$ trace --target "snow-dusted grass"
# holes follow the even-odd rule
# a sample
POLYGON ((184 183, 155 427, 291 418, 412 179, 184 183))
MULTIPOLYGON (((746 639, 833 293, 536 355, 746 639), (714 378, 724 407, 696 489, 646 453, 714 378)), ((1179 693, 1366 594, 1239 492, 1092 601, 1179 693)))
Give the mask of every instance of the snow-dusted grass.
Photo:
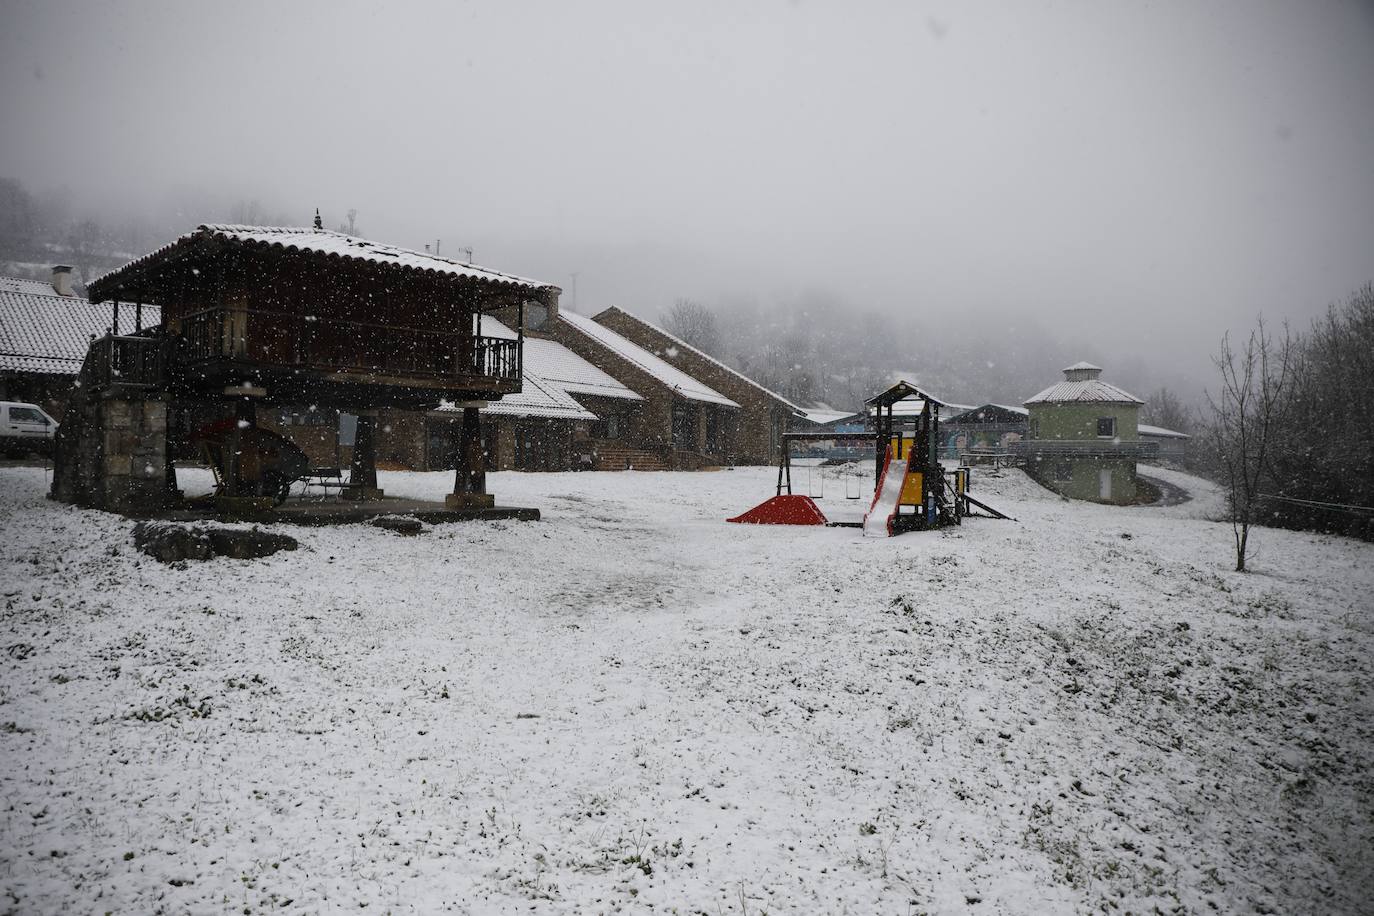
MULTIPOLYGON (((41 469, 0 468, 4 651, 0 658, 0 906, 18 911, 145 912, 292 910, 750 913, 1359 912, 1371 899, 1373 546, 1345 540, 1263 529, 1252 574, 1231 573, 1229 528, 1205 519, 1217 502, 1204 483, 1171 474, 1200 498, 1169 508, 1114 508, 1062 501, 1017 473, 975 479, 977 493, 1021 521, 976 520, 944 532, 865 540, 855 530, 730 526, 721 521, 772 494, 772 469, 693 474, 494 474, 490 485, 504 503, 540 506, 542 523, 450 524, 411 539, 368 527, 292 529, 303 549, 265 559, 165 567, 133 551, 128 520, 45 502, 41 469)), ((447 474, 382 474, 389 494, 438 497, 451 486, 447 474)), ((822 505, 845 507, 842 481, 822 505)))

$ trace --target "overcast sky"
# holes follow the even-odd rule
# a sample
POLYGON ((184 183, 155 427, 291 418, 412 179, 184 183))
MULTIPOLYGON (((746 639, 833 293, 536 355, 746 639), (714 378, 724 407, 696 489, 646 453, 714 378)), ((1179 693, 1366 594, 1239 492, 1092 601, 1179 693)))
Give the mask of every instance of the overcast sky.
POLYGON ((304 224, 318 205, 332 226, 353 206, 368 237, 415 247, 442 237, 447 254, 471 244, 479 262, 561 284, 588 313, 613 303, 651 316, 680 296, 774 298, 820 289, 938 332, 940 315, 980 322, 994 336, 1028 317, 1121 356, 1140 355, 1200 376, 1224 328, 1246 326, 1258 312, 1299 321, 1374 278, 1374 3, 1034 3, 565 3, 0 3, 0 173, 37 187, 66 186, 94 209, 159 210, 171 201, 254 198, 304 224))

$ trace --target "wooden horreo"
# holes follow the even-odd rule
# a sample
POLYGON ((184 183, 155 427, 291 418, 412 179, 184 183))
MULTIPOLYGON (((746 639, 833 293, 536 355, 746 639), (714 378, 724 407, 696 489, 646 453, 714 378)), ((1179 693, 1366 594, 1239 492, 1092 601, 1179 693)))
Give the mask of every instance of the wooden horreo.
MULTIPOLYGON (((336 408, 358 416, 350 497, 378 497, 375 461, 378 411, 390 408, 424 411, 455 404, 464 411, 453 453, 460 457, 450 507, 490 508, 476 412, 482 405, 521 390, 525 305, 556 309, 560 290, 552 285, 322 229, 317 221, 314 229, 207 225, 90 283, 89 299, 135 311, 137 333, 94 340, 77 398, 83 420, 61 431, 54 496, 70 501, 130 511, 158 501, 148 480, 156 470, 169 482, 174 475, 165 444, 161 461, 123 462, 121 427, 109 425, 100 404, 107 401, 160 402, 181 420, 171 422, 172 438, 201 435, 228 456, 219 478, 223 497, 271 497, 244 467, 243 431, 254 428, 257 405, 336 408), (481 335, 481 315, 498 310, 518 317, 515 338, 481 335), (160 324, 143 329, 139 319, 144 304, 160 305, 160 324), (219 418, 221 425, 190 430, 206 417, 219 418)), ((175 484, 159 489, 163 502, 175 484)))

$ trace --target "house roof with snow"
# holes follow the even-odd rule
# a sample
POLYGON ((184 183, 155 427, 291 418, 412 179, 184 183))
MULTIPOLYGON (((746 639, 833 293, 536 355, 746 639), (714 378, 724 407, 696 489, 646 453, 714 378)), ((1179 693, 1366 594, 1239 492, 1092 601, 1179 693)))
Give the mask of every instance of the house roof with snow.
POLYGON ((1187 440, 1192 437, 1188 434, 1177 431, 1155 426, 1143 424, 1137 424, 1138 433, 1141 437, 1150 438, 1187 440))
MULTIPOLYGON (((521 392, 506 395, 482 408, 481 413, 485 415, 574 420, 597 420, 597 416, 585 408, 557 386, 531 372, 528 367, 524 371, 521 392)), ((437 409, 439 413, 457 412, 462 409, 446 401, 437 409)))
POLYGON ((919 416, 923 411, 927 400, 941 411, 941 419, 948 419, 973 409, 972 405, 953 404, 945 401, 905 379, 899 379, 893 386, 865 401, 866 411, 876 407, 891 406, 892 416, 919 416))
POLYGON ((588 317, 564 311, 560 312, 559 319, 570 327, 638 368, 686 399, 732 407, 740 407, 737 403, 619 334, 588 317))
POLYGON ((1044 404, 1102 403, 1142 405, 1144 402, 1120 388, 1102 381, 1099 377, 1103 369, 1087 362, 1080 362, 1062 369, 1066 379, 1051 386, 1025 401, 1023 405, 1044 404))
POLYGON ((801 417, 815 424, 824 425, 844 420, 863 416, 863 414, 852 411, 843 411, 824 409, 801 408, 800 413, 801 417))
MULTIPOLYGON (((113 308, 108 305, 97 305, 81 297, 59 295, 48 282, 0 276, 0 371, 52 375, 76 375, 80 370, 92 338, 102 336, 112 330, 113 308)), ((156 307, 144 306, 144 326, 158 324, 161 318, 156 307)), ((122 316, 120 331, 133 331, 133 308, 128 308, 122 316)))
POLYGON ((603 316, 618 315, 641 326, 646 330, 671 342, 671 347, 661 354, 671 359, 677 356, 672 349, 693 354, 737 380, 751 387, 796 414, 802 414, 804 409, 703 351, 689 344, 676 336, 636 315, 618 307, 613 306, 596 315, 594 319, 601 324, 603 316))
POLYGON ((1026 408, 989 403, 959 413, 948 421, 957 425, 996 424, 1012 424, 1025 422, 1029 413, 1026 408))
POLYGON ((86 285, 91 301, 119 298, 130 300, 142 297, 146 301, 157 301, 156 290, 148 288, 144 281, 148 269, 197 250, 227 244, 253 249, 303 252, 325 258, 359 263, 411 273, 478 282, 491 286, 542 294, 559 290, 554 285, 485 268, 432 254, 380 243, 321 228, 252 226, 220 224, 205 224, 164 246, 100 276, 86 285))
MULTIPOLYGON (((569 394, 595 396, 626 400, 643 400, 642 396, 556 341, 546 339, 525 337, 523 363, 525 368, 569 394)), ((515 332, 491 316, 483 315, 481 333, 485 336, 513 339, 517 336, 515 332)))

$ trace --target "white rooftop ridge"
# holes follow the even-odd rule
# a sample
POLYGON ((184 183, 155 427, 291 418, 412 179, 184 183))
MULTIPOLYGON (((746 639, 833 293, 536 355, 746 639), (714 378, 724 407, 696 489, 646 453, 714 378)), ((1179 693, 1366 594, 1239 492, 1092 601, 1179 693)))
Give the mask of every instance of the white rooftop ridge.
POLYGON ((386 264, 427 273, 480 280, 502 285, 539 290, 557 289, 553 284, 513 275, 435 255, 363 239, 332 230, 300 227, 275 227, 221 224, 203 224, 193 231, 116 269, 107 272, 87 283, 88 288, 105 284, 123 272, 136 268, 200 237, 212 237, 230 241, 319 254, 373 263, 386 264))
POLYGON ((1109 403, 1142 405, 1143 401, 1120 388, 1100 380, 1101 367, 1085 362, 1080 362, 1062 369, 1066 379, 1049 387, 1023 402, 1026 406, 1043 403, 1109 403))
POLYGON ((714 364, 744 382, 761 391, 799 414, 804 413, 804 409, 763 386, 759 383, 701 350, 689 344, 660 327, 649 322, 623 309, 617 309, 627 316, 649 327, 673 341, 676 346, 689 350, 714 364))
POLYGON ((687 399, 733 407, 740 407, 737 403, 622 336, 588 317, 569 312, 561 311, 559 317, 573 328, 619 355, 687 399))

